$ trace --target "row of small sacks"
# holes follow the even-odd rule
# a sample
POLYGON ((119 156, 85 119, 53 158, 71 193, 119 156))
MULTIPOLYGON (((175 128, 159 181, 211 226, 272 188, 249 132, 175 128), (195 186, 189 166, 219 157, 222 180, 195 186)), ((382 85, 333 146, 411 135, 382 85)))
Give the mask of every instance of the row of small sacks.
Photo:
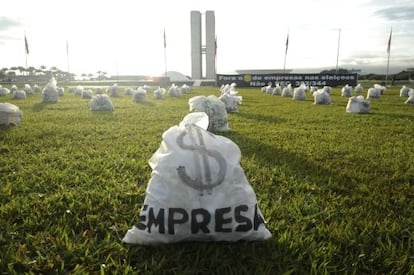
MULTIPOLYGON (((229 129, 227 118, 227 113, 233 113, 238 112, 238 106, 242 101, 242 97, 232 94, 226 93, 217 98, 215 95, 203 96, 197 96, 190 98, 188 102, 190 111, 203 112, 207 114, 209 118, 209 124, 208 131, 228 131, 229 129)), ((115 109, 109 96, 105 94, 99 94, 92 97, 91 104, 90 106, 92 111, 111 111, 115 109)), ((146 92, 135 92, 133 95, 133 102, 146 102, 146 92)))
MULTIPOLYGON (((190 98, 188 102, 190 107, 190 111, 205 112, 209 118, 209 122, 208 131, 226 131, 230 130, 228 123, 227 116, 227 112, 238 112, 238 105, 241 104, 242 97, 233 95, 227 93, 222 95, 218 99, 215 95, 205 96, 197 96, 190 98)), ((23 115, 20 109, 15 105, 5 102, 7 103, 0 103, 0 125, 16 125, 20 124, 23 115)), ((356 96, 349 98, 346 108, 346 112, 353 113, 368 113, 370 110, 370 101, 363 98, 363 96, 356 96)), ((90 109, 93 111, 113 111, 114 107, 109 96, 105 94, 99 94, 92 97, 90 105, 90 109)), ((414 104, 414 95, 410 96, 414 104)))
MULTIPOLYGON (((313 95, 315 104, 331 104, 331 99, 332 87, 326 86, 321 89, 312 90, 313 95)), ((293 89, 293 95, 292 92, 292 88, 290 86, 283 88, 281 95, 287 97, 293 97, 293 100, 305 100, 306 96, 307 87, 303 86, 298 87, 293 89)), ((374 84, 374 87, 369 88, 367 94, 367 100, 374 98, 379 98, 385 92, 385 87, 376 87, 374 84)), ((406 104, 410 103, 414 103, 414 89, 408 88, 410 87, 402 86, 400 93, 400 97, 409 97, 405 102, 406 104)), ((346 97, 352 97, 352 87, 347 85, 342 88, 341 96, 346 97)), ((272 88, 268 86, 262 88, 262 92, 271 93, 274 95, 279 95, 279 93, 275 93, 276 87, 272 88)), ((361 94, 358 98, 363 98, 361 94)))
MULTIPOLYGON (((241 104, 242 98, 241 96, 227 94, 223 94, 218 99, 215 95, 205 96, 196 96, 189 99, 190 111, 196 111, 205 112, 210 118, 210 123, 209 130, 225 131, 229 130, 227 119, 227 112, 238 112, 238 105, 241 104)), ((16 125, 20 124, 23 115, 20 109, 16 105, 5 102, 7 103, 0 103, 0 124, 7 125, 11 124, 16 125)), ((114 111, 114 106, 110 98, 107 94, 98 94, 94 96, 93 95, 90 104, 90 109, 93 111, 114 111)), ((146 102, 146 91, 142 91, 140 92, 135 92, 132 99, 136 102, 146 102)))
MULTIPOLYGON (((187 94, 190 92, 190 88, 188 85, 184 84, 180 87, 173 83, 168 90, 168 95, 173 97, 177 97, 183 94, 187 94)), ((80 85, 75 88, 69 88, 69 92, 73 93, 76 95, 82 96, 82 98, 91 98, 93 95, 93 91, 90 89, 85 89, 80 85)), ((133 95, 136 93, 141 94, 145 94, 149 92, 150 86, 144 85, 145 86, 140 86, 135 90, 129 87, 125 88, 125 95, 133 95)), ((111 86, 106 91, 109 95, 113 97, 117 97, 121 96, 120 89, 116 83, 111 86)), ((167 89, 159 87, 154 91, 154 99, 160 99, 164 98, 165 94, 167 94, 167 89)), ((104 90, 100 87, 96 87, 96 94, 104 94, 104 90)))
MULTIPOLYGON (((27 95, 33 94, 40 91, 40 87, 36 84, 32 90, 30 84, 25 84, 24 90, 18 90, 15 85, 12 86, 11 91, 8 89, 0 86, 0 96, 5 96, 12 93, 12 99, 25 99, 27 95)), ((64 95, 64 88, 56 86, 56 82, 52 83, 49 82, 43 90, 42 93, 43 101, 49 102, 53 102, 57 101, 60 97, 64 95)), ((168 91, 168 95, 173 97, 177 97, 183 94, 186 94, 190 92, 190 86, 184 84, 181 88, 174 84, 172 84, 168 91)), ((85 89, 81 86, 77 86, 76 88, 73 87, 69 88, 69 92, 73 93, 76 95, 82 96, 82 98, 92 98, 94 92, 90 89, 85 89)), ((145 86, 136 88, 138 89, 136 91, 131 88, 125 88, 125 94, 127 95, 142 94, 148 92, 150 87, 145 85, 145 86)), ((120 96, 120 90, 116 83, 107 89, 107 91, 111 96, 116 97, 120 96)), ((162 99, 166 93, 166 89, 160 87, 154 91, 154 98, 158 99, 162 99)), ((103 94, 104 90, 99 86, 96 90, 96 94, 103 94)))

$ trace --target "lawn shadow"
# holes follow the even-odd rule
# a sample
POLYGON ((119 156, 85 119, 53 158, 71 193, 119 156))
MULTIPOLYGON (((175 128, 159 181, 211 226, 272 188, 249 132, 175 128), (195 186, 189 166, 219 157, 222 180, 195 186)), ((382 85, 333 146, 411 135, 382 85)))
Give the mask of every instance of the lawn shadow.
MULTIPOLYGON (((272 241, 275 236, 270 239, 262 241, 248 241, 226 242, 222 241, 218 242, 213 241, 203 242, 184 242, 154 246, 128 245, 126 259, 128 265, 140 268, 147 268, 155 273, 164 270, 173 270, 176 272, 186 274, 224 274, 229 273, 229 270, 240 270, 240 265, 243 265, 244 274, 263 274, 262 270, 273 271, 270 273, 279 274, 292 270, 292 264, 296 261, 297 255, 297 251, 290 246, 290 242, 284 242, 272 241)), ((305 270, 309 270, 311 266, 301 266, 305 270)))
POLYGON ((344 185, 348 185, 349 190, 353 190, 350 185, 352 181, 350 177, 342 172, 340 168, 334 170, 328 169, 323 166, 311 161, 304 156, 284 150, 273 145, 269 145, 264 143, 259 140, 250 138, 244 134, 234 131, 229 132, 222 134, 229 138, 238 145, 242 153, 242 156, 253 157, 258 161, 258 165, 263 167, 267 166, 271 168, 275 166, 285 167, 287 173, 298 178, 312 178, 319 181, 318 184, 322 184, 331 182, 340 183, 344 185))
POLYGON ((414 114, 410 114, 392 113, 374 112, 370 113, 373 115, 383 116, 395 119, 413 120, 414 122, 414 114))
POLYGON ((263 121, 268 122, 273 124, 278 123, 282 123, 287 121, 287 119, 276 116, 259 114, 243 112, 235 114, 236 115, 245 118, 258 121, 263 121))
POLYGON ((57 102, 40 102, 35 104, 34 104, 32 108, 33 113, 34 112, 38 112, 42 111, 45 107, 51 104, 57 104, 57 102))
POLYGON ((90 110, 91 113, 96 116, 108 116, 106 117, 112 116, 114 111, 110 110, 90 110))
POLYGON ((147 101, 143 102, 133 102, 138 105, 153 107, 154 105, 155 107, 155 103, 150 101, 147 101))
POLYGON ((6 125, 2 124, 1 126, 0 124, 0 133, 5 132, 7 132, 11 130, 15 127, 17 127, 17 125, 12 124, 6 125))

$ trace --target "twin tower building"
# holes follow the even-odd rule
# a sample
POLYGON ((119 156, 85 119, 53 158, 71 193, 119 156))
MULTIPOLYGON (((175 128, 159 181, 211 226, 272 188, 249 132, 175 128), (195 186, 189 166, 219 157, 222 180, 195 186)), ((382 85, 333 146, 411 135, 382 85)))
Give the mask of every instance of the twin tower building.
POLYGON ((214 11, 205 11, 205 45, 202 45, 203 40, 202 33, 202 13, 199 11, 191 11, 191 73, 192 79, 200 79, 204 78, 204 74, 206 79, 216 79, 216 47, 215 24, 215 18, 214 11), (203 66, 203 55, 205 55, 205 63, 203 66), (202 73, 205 68, 205 74, 202 73))

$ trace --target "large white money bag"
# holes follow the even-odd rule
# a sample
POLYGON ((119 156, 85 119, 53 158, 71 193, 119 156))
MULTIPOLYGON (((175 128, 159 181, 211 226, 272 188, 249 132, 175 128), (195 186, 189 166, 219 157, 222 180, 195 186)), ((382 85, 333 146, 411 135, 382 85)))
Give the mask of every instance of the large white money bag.
POLYGON ((163 133, 160 147, 153 155, 149 161, 152 171, 151 178, 147 187, 145 200, 140 213, 139 219, 133 227, 127 232, 122 241, 125 243, 151 245, 184 241, 215 241, 264 240, 271 237, 257 203, 256 194, 246 178, 243 170, 240 165, 241 152, 238 146, 228 138, 216 135, 206 130, 209 124, 207 115, 203 112, 195 112, 187 115, 178 126, 174 126, 163 133))
POLYGON ((6 102, 4 103, 0 103, 0 125, 19 125, 22 119, 23 114, 22 113, 18 106, 6 102))

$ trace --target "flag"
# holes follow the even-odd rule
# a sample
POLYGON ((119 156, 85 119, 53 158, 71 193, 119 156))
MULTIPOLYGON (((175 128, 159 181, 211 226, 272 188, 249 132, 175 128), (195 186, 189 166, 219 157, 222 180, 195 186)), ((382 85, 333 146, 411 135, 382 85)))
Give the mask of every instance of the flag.
POLYGON ((69 52, 68 39, 66 42, 66 52, 67 56, 69 56, 69 52))
POLYGON ((287 54, 289 41, 289 33, 287 34, 286 45, 285 54, 287 54))
POLYGON ((387 53, 390 54, 391 44, 392 33, 392 29, 391 29, 388 41, 387 49, 387 53))
POLYGON ((29 51, 28 42, 25 34, 24 38, 25 42, 25 46, 26 54, 29 54, 29 51))
POLYGON ((166 48, 166 33, 164 28, 164 48, 166 48))

